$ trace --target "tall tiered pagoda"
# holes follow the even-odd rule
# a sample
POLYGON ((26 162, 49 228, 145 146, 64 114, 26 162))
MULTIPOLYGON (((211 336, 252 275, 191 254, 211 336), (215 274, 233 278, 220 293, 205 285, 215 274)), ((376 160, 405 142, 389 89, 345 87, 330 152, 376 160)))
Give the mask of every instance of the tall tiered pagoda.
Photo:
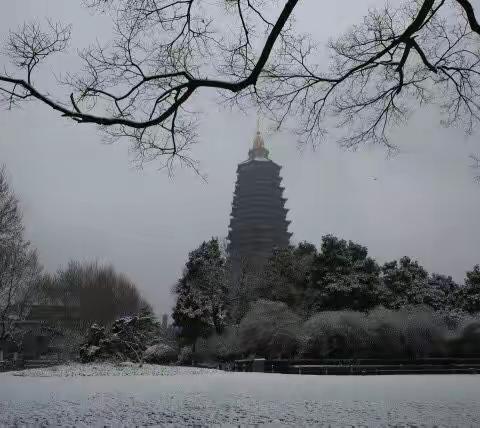
POLYGON ((253 147, 249 150, 248 159, 238 165, 229 232, 228 236, 229 244, 228 248, 234 273, 239 271, 244 265, 253 268, 260 268, 272 253, 274 247, 288 247, 291 234, 288 230, 289 221, 285 218, 288 211, 285 207, 286 200, 283 196, 284 187, 281 187, 280 166, 269 159, 269 152, 265 147, 261 133, 257 130, 253 143, 253 147))

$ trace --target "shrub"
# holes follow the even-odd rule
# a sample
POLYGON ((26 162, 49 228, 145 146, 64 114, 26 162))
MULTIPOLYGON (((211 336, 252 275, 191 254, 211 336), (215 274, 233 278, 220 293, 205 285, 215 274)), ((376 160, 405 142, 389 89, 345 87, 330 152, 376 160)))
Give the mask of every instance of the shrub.
POLYGON ((290 310, 286 304, 279 302, 264 300, 260 300, 255 302, 240 323, 238 333, 239 346, 243 353, 252 354, 271 358, 274 357, 290 357, 295 353, 299 344, 300 318, 290 310))
POLYGON ((350 311, 342 311, 317 313, 304 323, 303 330, 302 355, 319 358, 325 357, 340 358, 381 358, 396 357, 401 358, 410 357, 414 358, 446 355, 448 351, 446 344, 446 338, 448 334, 448 327, 444 317, 440 314, 425 308, 404 309, 396 311, 382 308, 378 308, 367 314, 350 311))
POLYGON ((177 361, 178 357, 177 351, 172 346, 162 343, 154 345, 147 348, 144 353, 143 356, 144 361, 148 363, 158 364, 171 363, 177 361))
POLYGON ((302 354, 312 357, 330 357, 339 358, 362 354, 369 341, 368 323, 365 314, 360 312, 348 311, 326 311, 315 314, 303 324, 302 354))
POLYGON ((446 354, 445 339, 448 335, 448 325, 447 320, 442 313, 437 313, 430 308, 426 307, 412 307, 402 309, 397 311, 378 308, 370 313, 369 316, 371 327, 375 333, 373 344, 374 344, 374 354, 383 356, 392 355, 397 355, 400 357, 409 357, 416 358, 434 356, 441 356, 446 354))
POLYGON ((222 362, 232 360, 241 356, 241 352, 238 335, 238 327, 234 326, 228 326, 222 334, 215 334, 206 339, 201 339, 197 340, 196 349, 193 357, 194 361, 203 362, 221 361, 222 362))
POLYGON ((449 353, 452 355, 466 357, 480 357, 480 317, 475 318, 471 318, 465 321, 462 326, 458 329, 457 333, 450 338, 447 343, 449 353))
POLYGON ((152 317, 125 317, 115 321, 109 329, 99 325, 94 324, 90 327, 86 341, 80 348, 80 358, 82 362, 89 362, 97 360, 113 360, 141 362, 146 349, 150 346, 158 343, 160 326, 152 317))

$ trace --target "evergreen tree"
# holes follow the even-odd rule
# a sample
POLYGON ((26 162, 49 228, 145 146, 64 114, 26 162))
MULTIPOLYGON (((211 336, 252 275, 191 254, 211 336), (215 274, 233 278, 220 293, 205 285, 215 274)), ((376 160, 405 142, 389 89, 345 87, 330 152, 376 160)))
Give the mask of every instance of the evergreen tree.
POLYGON ((461 294, 461 304, 463 309, 471 313, 475 313, 480 312, 480 265, 476 265, 473 270, 466 273, 465 285, 462 289, 461 294))
POLYGON ((424 303, 436 310, 443 310, 455 308, 458 303, 458 297, 460 288, 458 284, 453 280, 451 276, 447 276, 435 273, 430 275, 428 282, 428 287, 424 301, 424 303))
POLYGON ((417 261, 413 261, 408 257, 403 257, 398 261, 393 261, 385 263, 382 268, 382 282, 384 290, 382 298, 382 304, 386 307, 392 309, 398 309, 410 305, 416 305, 427 304, 429 300, 428 273, 417 261))
POLYGON ((367 248, 351 241, 341 240, 331 235, 327 235, 322 238, 321 252, 314 259, 310 289, 305 297, 309 304, 311 313, 322 310, 338 310, 342 309, 361 310, 367 310, 379 304, 380 293, 379 284, 379 268, 375 260, 369 257, 367 248))
POLYGON ((207 337, 214 332, 221 332, 225 326, 227 315, 227 289, 226 262, 221 253, 218 239, 212 238, 209 242, 204 242, 196 249, 190 253, 182 276, 175 286, 174 291, 177 296, 176 304, 172 315, 176 325, 181 328, 180 335, 187 343, 195 345, 197 337, 207 337))
POLYGON ((241 320, 248 311, 252 302, 256 301, 262 296, 265 289, 266 279, 266 272, 257 268, 248 260, 244 259, 240 261, 239 275, 233 275, 230 271, 230 280, 228 296, 228 307, 229 317, 234 325, 238 325, 241 320))
POLYGON ((306 242, 302 242, 297 247, 291 246, 285 249, 275 249, 272 256, 267 263, 264 269, 263 281, 260 284, 256 297, 270 300, 283 302, 296 311, 302 313, 305 308, 305 303, 307 298, 306 293, 310 280, 312 265, 317 253, 317 251, 314 245, 306 242))

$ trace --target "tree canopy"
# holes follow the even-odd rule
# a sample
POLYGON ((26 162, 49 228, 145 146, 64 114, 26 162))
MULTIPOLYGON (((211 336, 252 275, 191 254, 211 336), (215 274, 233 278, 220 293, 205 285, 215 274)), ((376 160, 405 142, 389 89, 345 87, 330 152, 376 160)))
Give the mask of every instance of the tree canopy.
POLYGON ((381 264, 369 255, 365 246, 330 235, 324 235, 318 249, 312 243, 304 242, 284 248, 275 248, 263 267, 244 264, 240 275, 236 271, 231 271, 227 256, 223 255, 216 238, 203 243, 190 253, 182 276, 174 287, 176 302, 173 313, 175 323, 185 344, 194 346, 195 359, 224 359, 257 355, 269 358, 290 358, 295 355, 313 358, 392 357, 461 356, 478 355, 478 317, 480 313, 480 265, 466 273, 465 284, 459 284, 450 276, 429 272, 417 261, 406 256, 381 264))
POLYGON ((327 235, 322 238, 321 250, 315 260, 312 274, 311 297, 311 310, 334 310, 348 308, 355 310, 366 310, 380 304, 379 275, 379 268, 376 262, 368 256, 367 248, 356 243, 339 239, 331 235, 327 235))
POLYGON ((113 266, 103 265, 96 263, 82 263, 71 261, 66 268, 61 269, 53 276, 45 276, 41 284, 41 299, 43 303, 65 306, 66 310, 73 311, 69 315, 77 318, 87 326, 94 322, 108 324, 120 317, 137 315, 141 313, 148 313, 152 312, 150 305, 141 295, 136 285, 123 274, 116 272, 113 266))
POLYGON ((15 320, 21 319, 25 316, 29 306, 36 297, 36 286, 41 270, 38 260, 36 251, 24 237, 24 229, 22 219, 22 213, 16 196, 7 178, 6 170, 3 166, 0 170, 0 341, 8 336, 13 337, 15 333, 15 320))
POLYGON ((463 290, 462 296, 463 304, 468 312, 480 312, 480 265, 476 265, 472 271, 467 272, 465 282, 465 286, 463 290))
POLYGON ((181 330, 180 334, 187 343, 195 344, 196 339, 200 337, 207 337, 214 332, 221 332, 226 324, 227 290, 228 285, 225 267, 226 262, 221 253, 218 239, 213 238, 207 242, 204 242, 189 254, 182 277, 178 281, 173 290, 176 295, 176 302, 172 316, 176 324, 181 330))
POLYGON ((114 139, 125 137, 131 140, 141 160, 148 160, 163 156, 169 163, 178 158, 194 166, 186 151, 197 139, 192 103, 199 90, 216 90, 228 101, 258 107, 280 127, 288 120, 293 120, 302 141, 316 144, 332 125, 347 130, 339 139, 344 146, 353 147, 366 141, 380 143, 392 149, 388 131, 408 118, 410 112, 426 103, 435 103, 443 108, 442 121, 446 124, 461 124, 471 133, 480 119, 480 27, 473 2, 469 0, 405 0, 402 4, 372 10, 347 32, 328 43, 330 60, 327 64, 320 50, 323 43, 298 29, 294 19, 295 12, 305 6, 301 1, 228 0, 207 3, 199 0, 84 0, 85 6, 112 17, 113 39, 79 51, 84 70, 69 75, 63 82, 69 91, 63 99, 60 88, 56 95, 48 93, 37 76, 37 70, 53 55, 67 50, 71 36, 71 26, 50 21, 43 27, 37 23, 25 23, 23 27, 11 30, 4 49, 10 63, 0 74, 0 92, 7 107, 26 100, 37 100, 66 118, 81 124, 98 124, 114 139))
POLYGON ((429 272, 417 261, 406 256, 380 264, 369 255, 366 247, 355 242, 343 240, 331 235, 324 235, 318 249, 312 243, 304 242, 285 248, 276 248, 263 266, 250 269, 246 263, 240 277, 232 272, 227 259, 221 253, 217 238, 204 243, 190 253, 182 276, 174 287, 176 302, 173 315, 176 325, 182 329, 181 334, 187 342, 194 343, 197 338, 220 333, 228 325, 242 325, 243 319, 261 308, 287 308, 302 319, 313 317, 320 312, 345 311, 371 312, 382 307, 392 311, 416 309, 435 311, 447 315, 449 322, 454 324, 458 314, 480 313, 480 267, 476 266, 466 274, 465 285, 459 284, 450 276, 429 272), (275 306, 264 302, 275 302, 275 306))

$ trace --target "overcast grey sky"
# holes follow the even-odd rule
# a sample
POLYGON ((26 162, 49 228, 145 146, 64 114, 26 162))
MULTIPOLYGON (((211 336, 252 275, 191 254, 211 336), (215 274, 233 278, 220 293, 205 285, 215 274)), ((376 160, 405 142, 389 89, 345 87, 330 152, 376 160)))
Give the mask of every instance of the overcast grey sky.
MULTIPOLYGON (((54 271, 71 259, 110 262, 131 277, 159 312, 169 311, 172 305, 171 286, 179 275, 189 251, 210 236, 226 237, 237 164, 245 159, 255 131, 256 114, 246 115, 217 106, 208 97, 200 124, 200 143, 193 151, 209 181, 204 182, 191 170, 181 169, 171 178, 154 163, 147 164, 141 171, 133 167, 127 143, 104 145, 96 127, 72 124, 42 106, 32 104, 11 112, 0 111, 0 162, 5 163, 24 210, 28 237, 37 248, 46 270, 54 271)), ((330 233, 365 244, 371 254, 381 262, 407 255, 419 260, 428 270, 450 274, 461 281, 465 271, 480 261, 480 185, 474 183, 467 155, 480 152, 479 134, 467 138, 462 130, 441 128, 435 111, 423 111, 416 114, 407 126, 395 132, 393 140, 402 152, 390 160, 382 147, 362 147, 355 152, 345 152, 328 140, 316 150, 298 151, 294 134, 265 132, 265 140, 273 160, 281 165, 294 243, 305 239, 319 245, 322 235, 330 233)), ((17 0, 3 3, 0 18, 0 37, 4 40, 8 30, 30 19, 48 17, 73 24, 73 48, 85 46, 97 37, 101 39, 110 34, 105 19, 88 13, 75 2, 60 0, 17 0)), ((360 2, 344 0, 319 4, 318 0, 305 0, 297 12, 299 24, 323 44, 348 25, 360 21, 368 7, 381 1, 360 2)), ((74 56, 51 63, 42 76, 58 69, 75 70, 77 63, 74 56)))

